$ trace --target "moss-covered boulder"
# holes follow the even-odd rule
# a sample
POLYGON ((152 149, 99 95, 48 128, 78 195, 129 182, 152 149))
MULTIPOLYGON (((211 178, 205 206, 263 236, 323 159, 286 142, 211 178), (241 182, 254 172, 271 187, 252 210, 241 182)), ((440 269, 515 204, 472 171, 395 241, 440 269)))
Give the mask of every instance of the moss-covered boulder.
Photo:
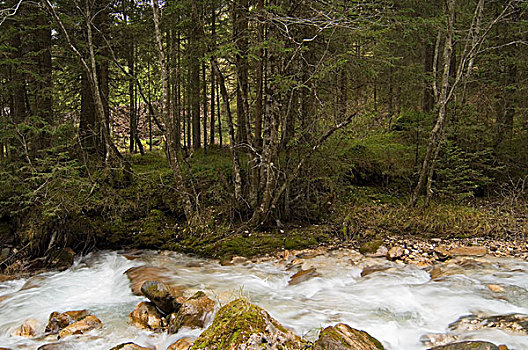
POLYGON ((494 344, 488 342, 480 341, 467 341, 463 342, 455 343, 434 347, 428 350, 499 350, 499 348, 494 344))
POLYGON ((235 350, 240 349, 250 350, 275 349, 279 350, 283 349, 294 350, 303 348, 306 344, 302 339, 289 330, 284 327, 277 321, 270 316, 265 310, 242 299, 238 299, 221 308, 218 312, 211 326, 201 334, 194 343, 192 350, 196 349, 235 350))
POLYGON ((354 329, 347 325, 340 323, 335 326, 331 326, 324 329, 320 334, 318 339, 314 344, 313 350, 380 350, 384 349, 381 343, 366 332, 354 329))
POLYGON ((204 328, 207 317, 212 314, 214 310, 215 302, 208 297, 203 291, 199 291, 183 302, 181 307, 177 313, 171 314, 169 322, 169 333, 176 333, 181 327, 196 328, 204 328))

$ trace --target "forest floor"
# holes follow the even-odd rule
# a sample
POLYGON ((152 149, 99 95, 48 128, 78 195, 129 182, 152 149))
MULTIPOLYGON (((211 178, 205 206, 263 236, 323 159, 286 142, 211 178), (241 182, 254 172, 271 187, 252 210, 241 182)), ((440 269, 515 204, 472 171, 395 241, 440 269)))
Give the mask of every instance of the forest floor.
POLYGON ((195 187, 204 189, 202 200, 206 209, 205 221, 199 232, 190 232, 183 218, 178 198, 172 185, 172 175, 162 153, 149 153, 145 156, 132 156, 134 176, 131 181, 116 177, 110 182, 104 172, 96 171, 85 178, 75 178, 75 187, 66 181, 50 202, 45 203, 15 219, 22 224, 0 223, 0 268, 6 272, 19 272, 34 267, 41 268, 62 254, 62 249, 49 249, 52 245, 71 248, 79 255, 95 249, 163 249, 219 259, 227 263, 234 257, 253 257, 293 250, 350 244, 360 247, 386 245, 390 247, 395 240, 402 239, 412 242, 435 242, 439 239, 448 242, 486 242, 492 246, 511 248, 514 256, 519 246, 524 250, 528 229, 528 205, 514 197, 474 198, 461 202, 447 201, 434 201, 428 206, 408 207, 408 196, 385 186, 369 186, 349 185, 318 219, 311 222, 300 220, 260 230, 248 230, 242 223, 234 224, 225 202, 227 188, 221 178, 230 172, 230 159, 221 152, 213 151, 195 158, 191 165, 195 187), (49 256, 36 264, 32 259, 36 256, 49 256))

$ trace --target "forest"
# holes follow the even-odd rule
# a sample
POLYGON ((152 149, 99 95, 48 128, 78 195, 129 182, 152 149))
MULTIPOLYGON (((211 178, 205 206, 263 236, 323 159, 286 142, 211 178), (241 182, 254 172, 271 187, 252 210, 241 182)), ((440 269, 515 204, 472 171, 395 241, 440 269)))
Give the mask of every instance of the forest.
POLYGON ((528 0, 0 0, 0 350, 386 350, 528 350, 528 0))
POLYGON ((498 1, 330 0, 182 0, 178 1, 94 0, 4 0, 0 4, 0 236, 7 250, 0 260, 3 267, 22 257, 38 257, 68 246, 78 252, 117 247, 161 248, 212 256, 248 255, 279 248, 315 246, 333 239, 367 241, 390 236, 523 238, 528 226, 526 215, 528 163, 527 54, 528 2, 519 0, 498 1))

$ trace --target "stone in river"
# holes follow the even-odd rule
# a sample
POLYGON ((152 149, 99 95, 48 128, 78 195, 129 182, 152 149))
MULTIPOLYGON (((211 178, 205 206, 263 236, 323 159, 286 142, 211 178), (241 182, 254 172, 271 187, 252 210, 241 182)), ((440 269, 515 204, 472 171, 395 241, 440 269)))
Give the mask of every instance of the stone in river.
POLYGON ((380 350, 384 349, 383 345, 376 339, 371 336, 366 332, 354 329, 345 324, 341 323, 334 326, 328 327, 321 331, 318 340, 314 343, 313 350, 380 350))
POLYGON ((48 323, 44 332, 54 334, 59 333, 60 330, 66 327, 75 322, 80 320, 88 315, 87 310, 78 310, 76 311, 69 311, 62 313, 57 312, 53 312, 50 314, 48 323))
POLYGON ((205 322, 208 315, 212 314, 214 310, 215 302, 206 296, 205 292, 199 291, 189 298, 185 300, 177 313, 171 314, 169 325, 169 333, 176 333, 181 327, 196 328, 202 328, 205 326, 205 322))
POLYGON ((131 342, 127 342, 129 343, 124 343, 116 346, 110 349, 111 350, 152 350, 152 348, 143 347, 131 342))
POLYGON ((37 327, 39 323, 36 319, 31 319, 26 320, 22 325, 21 325, 14 330, 10 333, 14 336, 26 337, 30 338, 35 336, 37 331, 37 327))
POLYGON ((295 274, 290 278, 289 283, 291 285, 295 285, 315 277, 319 277, 320 275, 315 268, 311 268, 309 269, 300 271, 295 274))
POLYGON ((193 344, 194 340, 194 339, 187 337, 186 337, 179 339, 179 340, 172 344, 166 349, 168 350, 187 350, 191 348, 193 344))
POLYGON ((129 319, 132 324, 137 327, 154 331, 159 331, 163 330, 166 326, 166 322, 162 314, 158 310, 154 304, 150 302, 140 302, 136 307, 129 315, 129 319))
POLYGON ((159 281, 145 281, 141 287, 142 294, 146 297, 162 311, 166 315, 177 312, 180 309, 181 305, 177 300, 177 296, 173 294, 171 287, 164 283, 159 281))
POLYGON ((96 316, 92 315, 88 315, 80 320, 73 323, 69 325, 63 329, 59 332, 59 338, 64 338, 72 335, 83 334, 88 332, 92 330, 102 328, 103 324, 96 316))
POLYGON ((455 343, 434 347, 428 350, 500 350, 495 344, 483 341, 466 341, 464 342, 455 343))

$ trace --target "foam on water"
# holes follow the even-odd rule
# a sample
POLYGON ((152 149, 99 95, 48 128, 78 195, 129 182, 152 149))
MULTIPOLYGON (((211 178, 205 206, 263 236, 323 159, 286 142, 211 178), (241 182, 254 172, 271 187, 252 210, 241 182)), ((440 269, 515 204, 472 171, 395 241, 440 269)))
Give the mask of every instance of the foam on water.
MULTIPOLYGON (((276 262, 249 263, 230 266, 221 266, 215 262, 177 254, 157 254, 148 251, 139 259, 131 261, 116 252, 102 252, 85 257, 66 271, 39 275, 28 280, 11 281, 0 284, 0 296, 11 295, 0 304, 0 346, 16 349, 35 349, 54 340, 40 337, 29 339, 11 336, 12 330, 29 318, 38 319, 41 333, 51 312, 87 309, 102 320, 104 328, 82 336, 72 336, 61 341, 65 349, 97 349, 106 350, 118 344, 129 341, 163 350, 174 341, 184 336, 198 336, 202 330, 183 330, 174 335, 156 334, 134 328, 128 324, 128 314, 142 298, 131 293, 125 271, 131 267, 145 264, 167 268, 173 273, 174 280, 191 291, 203 290, 222 305, 237 297, 246 296, 296 333, 314 339, 319 328, 343 322, 355 328, 365 330, 378 339, 389 349, 425 349, 419 338, 427 333, 446 333, 448 325, 462 316, 474 313, 496 314, 528 313, 528 263, 519 260, 488 258, 484 268, 469 268, 460 274, 445 277, 437 281, 431 281, 428 273, 416 267, 392 263, 390 269, 361 277, 361 268, 350 263, 345 254, 330 254, 310 259, 310 263, 321 275, 295 285, 288 285, 289 278, 295 272, 276 262), (507 287, 503 298, 498 300, 488 288, 489 283, 507 287)), ((495 329, 464 333, 464 339, 486 340, 499 344, 506 344, 512 349, 528 349, 528 337, 509 334, 495 329)))

